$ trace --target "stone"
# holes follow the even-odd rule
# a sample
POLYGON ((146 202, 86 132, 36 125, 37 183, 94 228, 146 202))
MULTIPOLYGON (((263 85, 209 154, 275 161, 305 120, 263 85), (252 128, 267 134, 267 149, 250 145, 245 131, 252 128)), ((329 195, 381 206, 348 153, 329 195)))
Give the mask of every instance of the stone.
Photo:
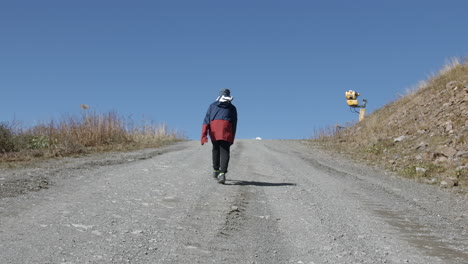
POLYGON ((468 157, 468 151, 458 151, 455 156, 458 158, 464 158, 468 157))
POLYGON ((323 249, 325 251, 332 251, 333 249, 333 247, 329 246, 324 246, 323 249))
POLYGON ((453 122, 451 121, 449 121, 444 124, 445 132, 449 132, 449 131, 453 130, 453 122))
POLYGON ((435 159, 434 163, 438 164, 447 162, 448 160, 448 158, 444 156, 440 156, 435 159))
POLYGON ((426 179, 426 182, 429 184, 433 184, 437 183, 437 179, 435 178, 431 178, 433 179, 426 179))
POLYGON ((448 89, 452 89, 457 88, 457 86, 458 82, 454 80, 455 81, 451 81, 446 84, 446 88, 448 89))
POLYGON ((400 136, 394 139, 394 143, 400 142, 406 139, 408 137, 406 136, 400 136))
POLYGON ((458 179, 455 177, 443 177, 441 183, 440 183, 442 188, 443 186, 444 188, 458 186, 458 179))
POLYGON ((437 152, 448 158, 453 158, 457 154, 457 150, 454 148, 452 147, 442 146, 437 149, 437 152))
POLYGON ((415 168, 417 174, 424 175, 425 175, 425 174, 427 170, 426 168, 418 167, 415 168))
POLYGON ((415 148, 418 150, 423 150, 427 148, 428 144, 429 143, 423 142, 422 142, 415 148))
POLYGON ((434 159, 434 163, 436 164, 446 162, 448 159, 448 157, 442 153, 440 152, 435 152, 433 153, 432 154, 432 158, 434 159))

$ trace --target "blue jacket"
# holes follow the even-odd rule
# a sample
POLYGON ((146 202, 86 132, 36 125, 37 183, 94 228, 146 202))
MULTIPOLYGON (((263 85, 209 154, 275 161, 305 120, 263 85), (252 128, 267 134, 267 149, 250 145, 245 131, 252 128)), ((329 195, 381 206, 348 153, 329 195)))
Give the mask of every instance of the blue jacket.
POLYGON ((204 120, 202 128, 202 133, 201 138, 202 144, 207 141, 207 134, 209 133, 210 138, 215 141, 222 140, 230 142, 231 144, 235 142, 234 141, 235 136, 237 127, 237 110, 235 106, 230 102, 217 102, 212 103, 209 107, 204 120))

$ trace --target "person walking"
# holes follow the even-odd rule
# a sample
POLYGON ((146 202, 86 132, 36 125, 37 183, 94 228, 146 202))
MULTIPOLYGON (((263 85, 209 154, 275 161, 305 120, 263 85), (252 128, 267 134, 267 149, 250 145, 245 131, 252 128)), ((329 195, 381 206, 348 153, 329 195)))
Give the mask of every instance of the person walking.
POLYGON ((218 97, 215 102, 210 105, 207 112, 202 126, 201 145, 203 145, 208 142, 208 133, 212 143, 212 159, 214 172, 213 173, 213 177, 217 179, 219 184, 224 184, 226 180, 226 173, 228 172, 228 168, 230 157, 230 147, 234 142, 237 126, 237 109, 232 103, 233 98, 229 89, 222 89, 220 92, 218 97))

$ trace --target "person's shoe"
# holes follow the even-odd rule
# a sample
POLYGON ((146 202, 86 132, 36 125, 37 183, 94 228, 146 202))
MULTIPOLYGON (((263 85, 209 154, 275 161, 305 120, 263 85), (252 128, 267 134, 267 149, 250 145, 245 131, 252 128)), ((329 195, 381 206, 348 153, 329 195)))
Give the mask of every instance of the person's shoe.
POLYGON ((219 173, 218 178, 217 176, 218 180, 218 183, 223 184, 224 184, 226 179, 225 174, 226 173, 219 173))
POLYGON ((213 173, 213 177, 216 179, 217 179, 220 173, 220 171, 219 170, 215 170, 213 173))

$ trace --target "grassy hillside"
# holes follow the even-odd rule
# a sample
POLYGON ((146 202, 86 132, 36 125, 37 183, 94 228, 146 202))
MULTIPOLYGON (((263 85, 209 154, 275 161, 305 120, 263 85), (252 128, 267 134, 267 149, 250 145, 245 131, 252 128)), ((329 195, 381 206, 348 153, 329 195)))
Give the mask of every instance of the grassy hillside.
POLYGON ((418 87, 408 92, 408 94, 376 111, 357 124, 347 127, 337 127, 316 135, 316 141, 326 148, 346 154, 364 162, 397 172, 402 175, 422 182, 439 185, 443 187, 452 187, 456 190, 468 191, 468 63, 454 60, 440 71, 438 75, 420 83, 418 87))
POLYGON ((124 151, 157 147, 183 139, 183 136, 174 131, 169 131, 165 125, 144 124, 136 125, 130 120, 126 120, 114 112, 101 114, 90 111, 85 106, 81 115, 67 117, 60 120, 38 125, 26 129, 13 122, 0 124, 0 164, 8 166, 15 166, 18 162, 39 160, 46 158, 76 155, 95 152, 114 151, 124 151))

